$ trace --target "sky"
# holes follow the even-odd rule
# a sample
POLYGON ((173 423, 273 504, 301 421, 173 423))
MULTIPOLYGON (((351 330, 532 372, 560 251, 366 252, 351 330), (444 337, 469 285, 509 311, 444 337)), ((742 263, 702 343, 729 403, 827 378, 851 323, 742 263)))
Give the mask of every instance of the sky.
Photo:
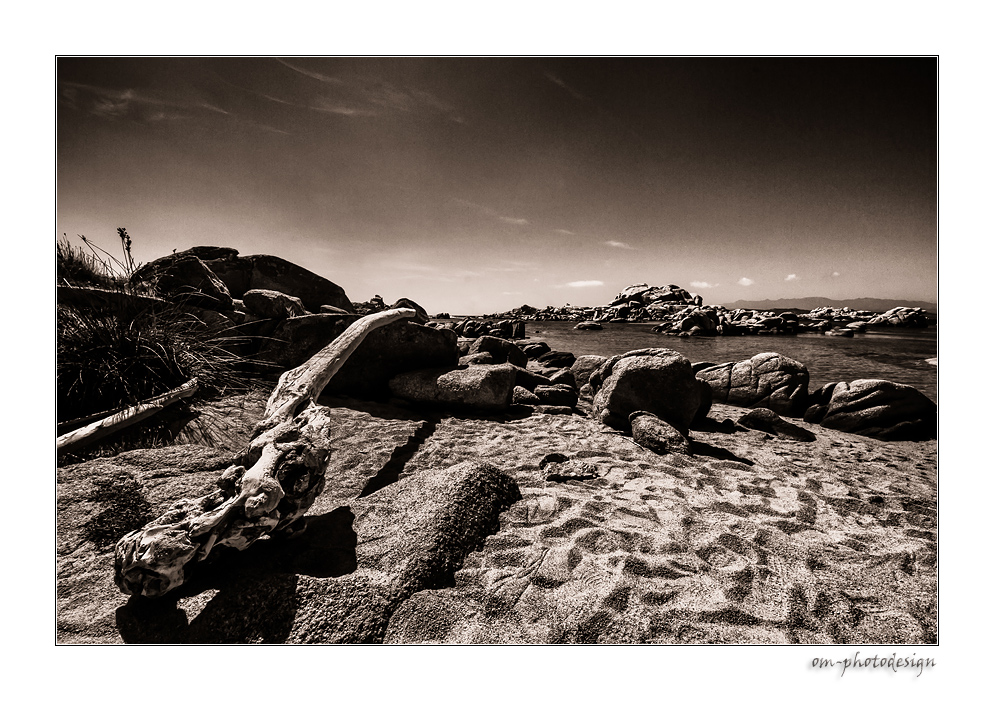
POLYGON ((431 313, 484 314, 521 306, 604 305, 628 284, 679 285, 713 303, 803 297, 937 300, 937 64, 934 58, 268 58, 60 58, 57 62, 57 232, 78 243, 80 234, 118 255, 117 227, 127 227, 136 259, 143 262, 196 245, 229 245, 244 254, 275 254, 341 284, 351 300, 412 298, 431 313))

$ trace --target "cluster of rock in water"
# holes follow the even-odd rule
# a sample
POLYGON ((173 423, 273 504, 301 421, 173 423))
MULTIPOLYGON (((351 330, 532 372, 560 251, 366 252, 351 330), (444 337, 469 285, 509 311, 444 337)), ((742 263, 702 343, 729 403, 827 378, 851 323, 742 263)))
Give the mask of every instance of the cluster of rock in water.
POLYGON ((704 305, 700 295, 693 295, 676 285, 657 287, 642 284, 625 287, 610 305, 594 307, 548 307, 542 310, 526 305, 497 316, 536 320, 580 321, 575 328, 583 330, 601 330, 604 323, 663 322, 653 328, 654 332, 684 336, 725 336, 814 333, 844 336, 865 332, 868 328, 891 326, 921 328, 935 324, 934 320, 921 308, 897 307, 883 313, 842 308, 822 307, 803 313, 740 309, 729 310, 722 306, 704 305))

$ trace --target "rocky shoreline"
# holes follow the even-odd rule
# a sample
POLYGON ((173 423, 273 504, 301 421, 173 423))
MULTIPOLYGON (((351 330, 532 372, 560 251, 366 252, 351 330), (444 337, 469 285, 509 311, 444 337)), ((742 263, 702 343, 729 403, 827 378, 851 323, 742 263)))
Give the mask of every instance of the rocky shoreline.
POLYGON ((503 319, 510 318, 524 320, 578 321, 577 330, 601 330, 604 323, 663 322, 653 328, 654 332, 684 336, 724 336, 817 333, 848 336, 878 327, 923 328, 937 324, 935 316, 921 308, 896 307, 883 313, 845 308, 821 307, 806 312, 766 310, 728 309, 722 306, 704 305, 701 295, 693 295, 676 285, 658 287, 643 284, 626 287, 609 305, 593 307, 548 307, 542 310, 526 305, 501 314, 490 315, 484 318, 503 319))
MULTIPOLYGON (((323 487, 292 538, 275 532, 243 550, 219 548, 203 562, 190 565, 187 583, 159 598, 123 594, 116 585, 115 545, 184 499, 231 484, 232 466, 247 465, 246 432, 267 413, 265 391, 213 406, 214 426, 191 426, 178 444, 58 467, 58 640, 62 643, 369 643, 744 643, 867 644, 936 642, 936 404, 910 386, 870 379, 809 389, 807 368, 782 354, 765 353, 733 363, 693 365, 672 349, 642 349, 609 358, 574 354, 526 339, 526 321, 540 313, 521 308, 509 319, 432 320, 415 302, 404 298, 390 306, 411 316, 370 332, 325 388, 313 412, 321 417, 318 454, 327 455, 323 487)), ((192 304, 205 325, 242 340, 241 350, 278 372, 299 366, 366 314, 388 309, 381 299, 354 305, 339 287, 283 260, 201 246, 152 263, 138 272, 160 302, 192 304)), ((707 307, 679 288, 628 287, 606 310, 597 309, 588 321, 665 321, 660 332, 683 334, 790 333, 823 324, 871 324, 852 310, 814 310, 806 316, 707 307)), ((922 310, 893 310, 873 324, 919 325, 922 310)))

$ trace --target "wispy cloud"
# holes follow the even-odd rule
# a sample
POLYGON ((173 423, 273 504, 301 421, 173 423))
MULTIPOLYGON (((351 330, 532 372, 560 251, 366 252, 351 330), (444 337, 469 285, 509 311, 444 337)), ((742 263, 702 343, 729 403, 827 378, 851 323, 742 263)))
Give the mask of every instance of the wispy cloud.
POLYGON ((792 281, 796 281, 800 278, 795 274, 789 274, 789 275, 785 277, 785 281, 792 282, 792 281))
POLYGON ((584 100, 588 98, 584 95, 567 84, 559 77, 550 71, 545 71, 544 76, 546 79, 560 87, 569 93, 575 100, 584 100))
POLYGON ((610 240, 603 243, 606 245, 611 247, 629 250, 635 250, 633 247, 626 243, 614 240, 610 240))
POLYGON ((750 286, 754 284, 755 280, 745 277, 743 277, 738 280, 738 284, 742 286, 750 286))
POLYGON ((605 285, 604 281, 596 280, 580 280, 566 283, 565 287, 577 288, 596 287, 600 287, 605 285))
POLYGON ((491 218, 496 219, 505 223, 517 226, 524 226, 529 224, 528 220, 523 218, 507 216, 501 214, 490 207, 464 199, 452 197, 452 201, 461 206, 475 210, 491 218))
POLYGON ((386 112, 442 115, 454 122, 461 123, 465 121, 457 112, 455 107, 426 90, 413 87, 398 86, 382 80, 351 76, 345 79, 302 67, 298 61, 291 62, 276 58, 280 64, 297 73, 308 77, 327 85, 326 89, 334 92, 334 96, 323 95, 316 98, 311 108, 322 112, 353 117, 373 116, 386 112))
POLYGON ((841 274, 837 271, 835 271, 832 273, 832 277, 839 277, 840 275, 841 274))
POLYGON ((343 84, 343 81, 337 77, 331 76, 315 71, 308 70, 290 63, 280 58, 275 58, 276 61, 288 68, 302 75, 306 76, 324 83, 339 85, 343 84))
POLYGON ((357 117, 374 116, 378 114, 375 110, 365 109, 359 107, 351 106, 329 98, 321 96, 314 99, 310 105, 310 109, 317 111, 351 117, 357 117))
POLYGON ((705 289, 711 289, 720 286, 720 283, 712 284, 705 281, 691 281, 690 286, 694 288, 705 289))
POLYGON ((205 116, 205 112, 222 116, 236 123, 273 133, 286 134, 290 133, 259 122, 242 118, 218 106, 199 99, 190 99, 184 96, 158 93, 150 94, 133 89, 115 89, 65 81, 59 84, 59 97, 62 102, 73 108, 107 120, 125 120, 134 122, 157 123, 205 116))
POLYGON ((513 261, 501 261, 499 265, 485 268, 487 272, 516 273, 527 272, 539 267, 537 263, 533 262, 513 261))
POLYGON ((577 234, 576 233, 569 230, 563 229, 559 228, 561 229, 554 229, 553 232, 571 236, 575 236, 577 234))

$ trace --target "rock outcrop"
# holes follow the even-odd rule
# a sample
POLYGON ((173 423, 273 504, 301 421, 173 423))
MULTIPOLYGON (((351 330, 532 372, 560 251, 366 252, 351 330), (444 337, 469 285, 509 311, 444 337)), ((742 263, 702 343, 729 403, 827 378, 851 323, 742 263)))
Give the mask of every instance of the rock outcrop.
POLYGON ((308 311, 319 313, 322 305, 330 305, 355 314, 354 307, 340 286, 298 265, 275 256, 261 255, 230 256, 214 259, 205 259, 204 263, 224 282, 233 297, 240 298, 249 290, 259 289, 272 290, 299 298, 308 311))
POLYGON ((808 404, 808 372, 803 364, 776 353, 760 353, 748 360, 720 364, 698 371, 697 377, 711 385, 713 401, 743 407, 769 408, 780 414, 795 417, 803 416, 808 404))

